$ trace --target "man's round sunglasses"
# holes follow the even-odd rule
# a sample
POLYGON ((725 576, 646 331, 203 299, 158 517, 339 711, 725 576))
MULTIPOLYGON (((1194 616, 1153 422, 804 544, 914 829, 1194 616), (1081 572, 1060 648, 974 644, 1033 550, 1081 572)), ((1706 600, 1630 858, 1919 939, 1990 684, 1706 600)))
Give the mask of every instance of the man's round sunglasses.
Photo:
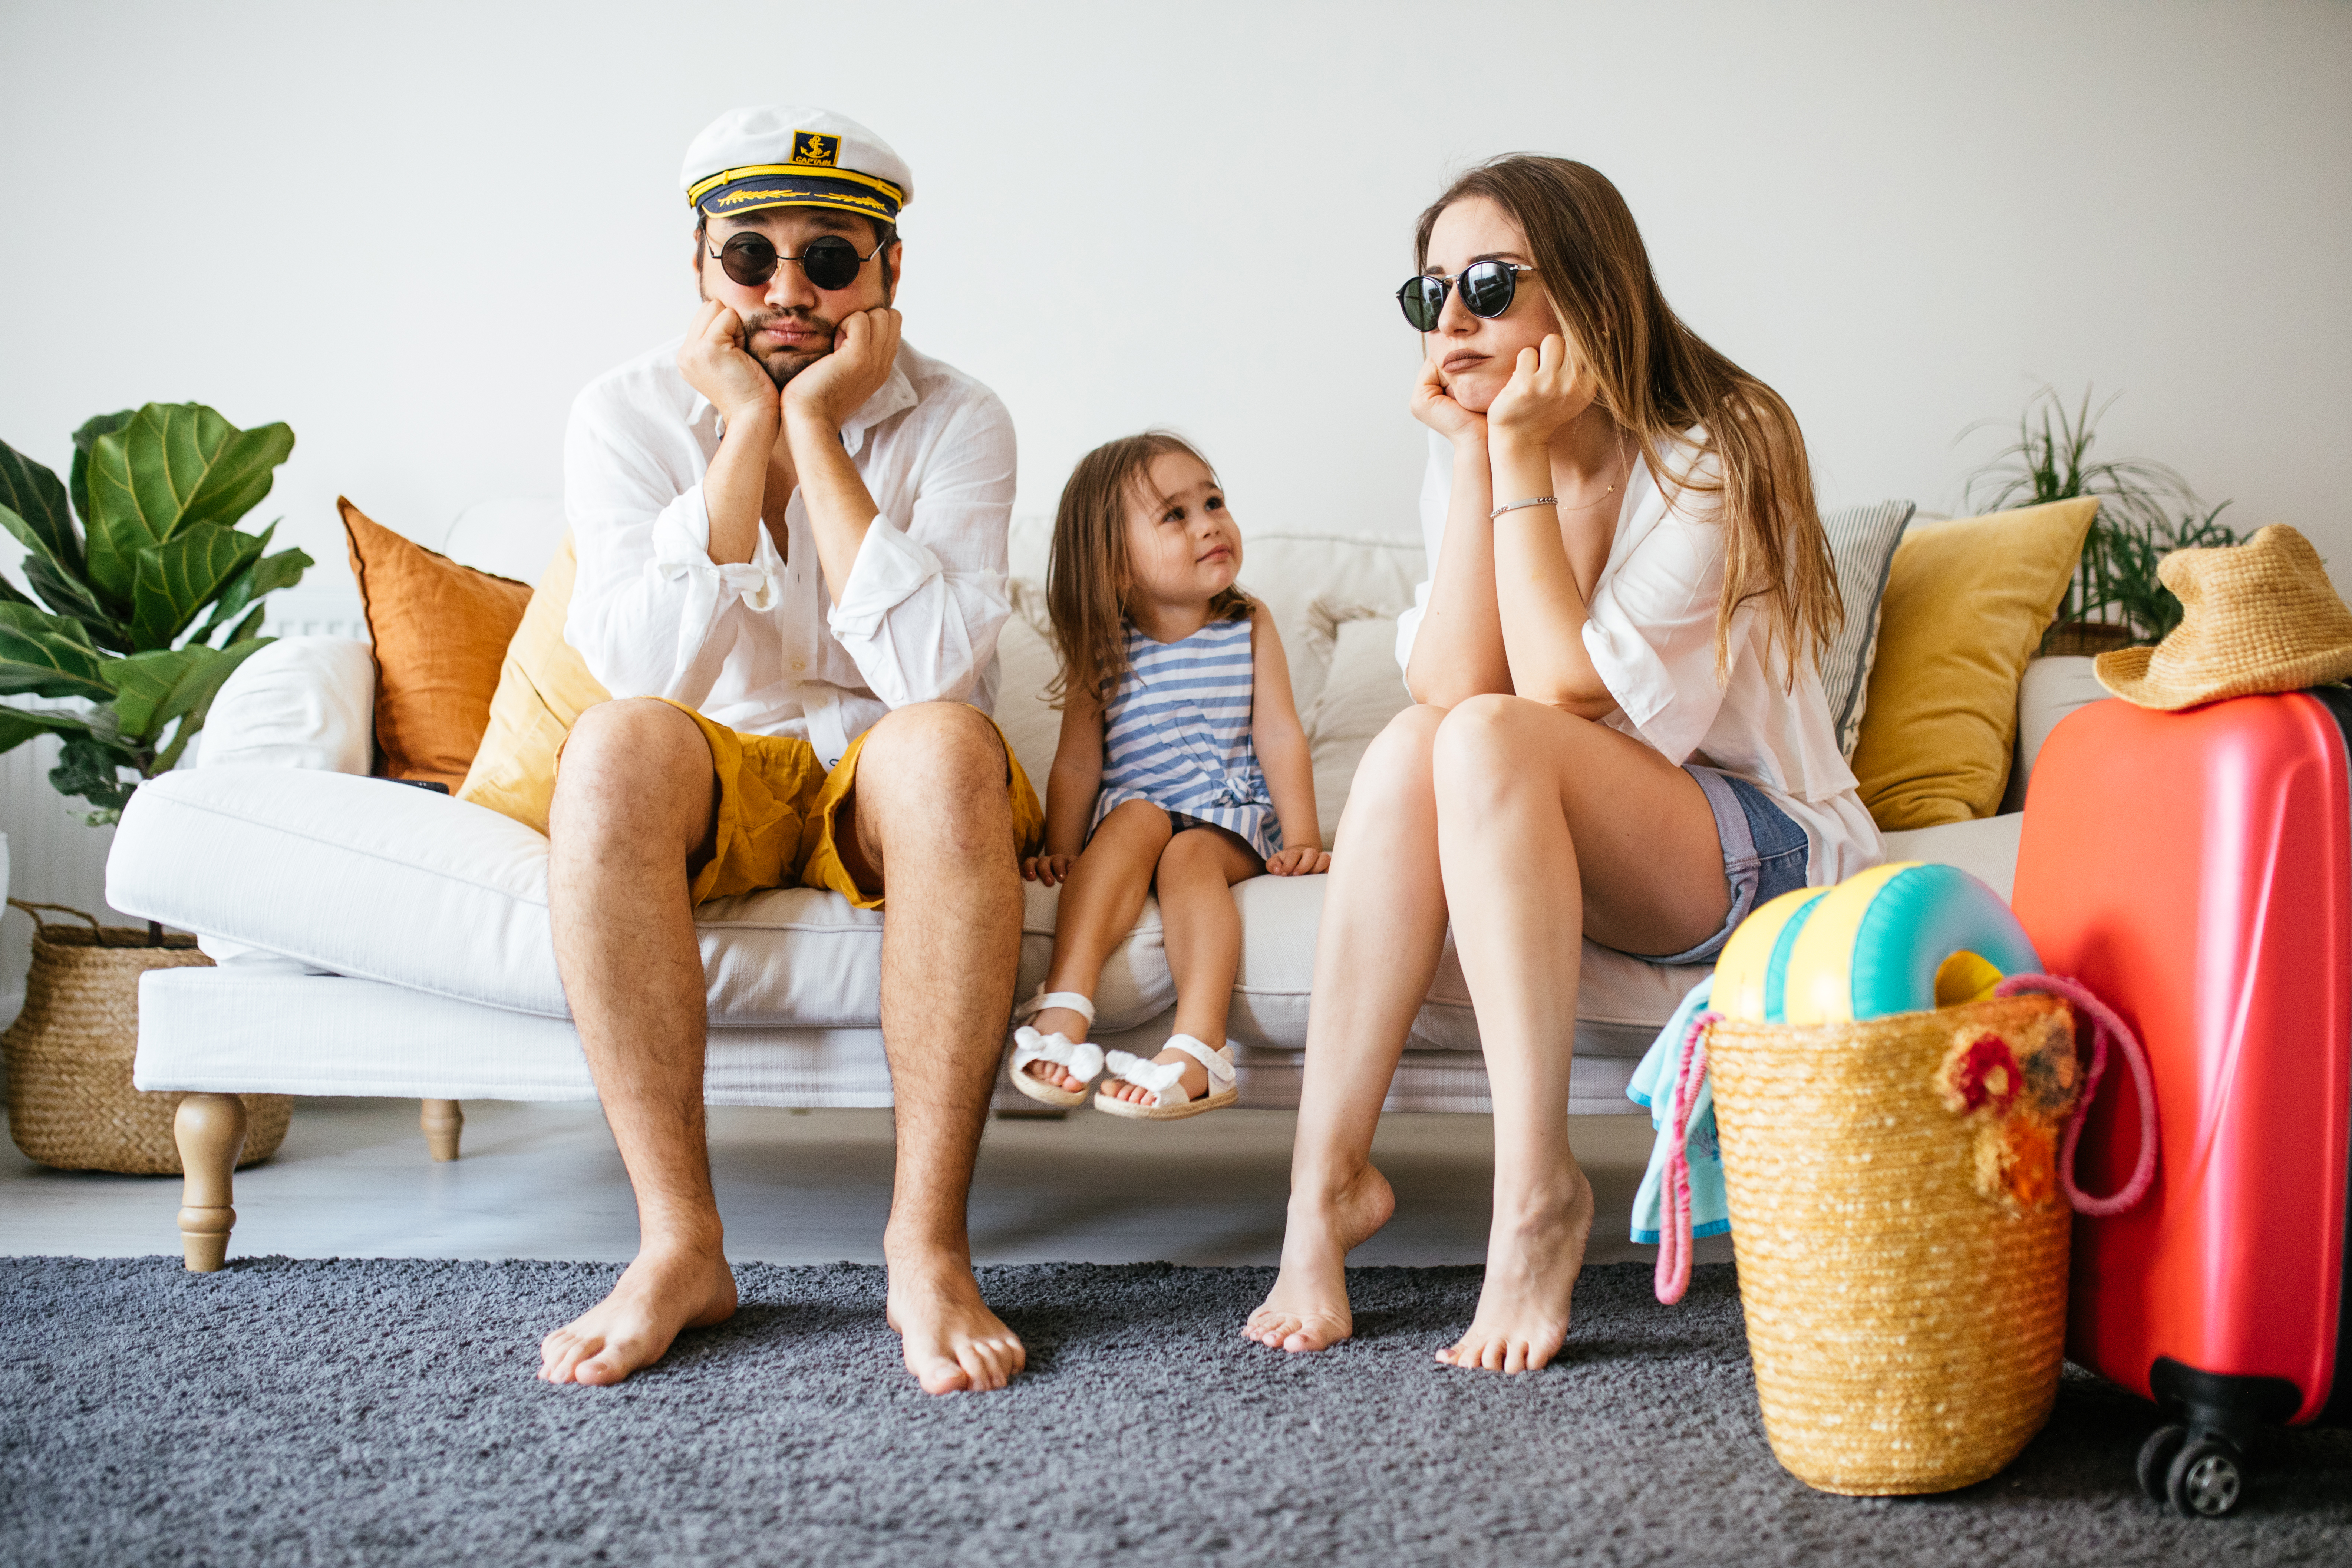
POLYGON ((1435 331, 1449 291, 1458 287, 1465 308, 1482 320, 1501 317, 1514 301, 1517 274, 1536 271, 1536 267, 1484 259, 1470 265, 1454 279, 1433 274, 1418 275, 1405 281, 1396 295, 1407 321, 1419 332, 1435 331))
POLYGON ((755 232, 738 233, 709 253, 719 261, 728 277, 740 285, 756 287, 770 282, 781 263, 788 260, 800 266, 812 286, 831 292, 847 288, 854 282, 863 264, 876 256, 884 246, 878 242, 874 252, 861 256, 847 240, 833 236, 821 237, 808 243, 798 257, 782 256, 769 237, 755 232))

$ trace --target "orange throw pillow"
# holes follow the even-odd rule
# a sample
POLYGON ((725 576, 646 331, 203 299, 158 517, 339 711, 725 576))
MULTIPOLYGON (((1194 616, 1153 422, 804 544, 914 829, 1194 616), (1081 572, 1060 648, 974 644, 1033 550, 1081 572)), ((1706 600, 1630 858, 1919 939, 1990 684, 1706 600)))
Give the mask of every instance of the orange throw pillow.
POLYGON ((371 521, 346 499, 338 498, 353 569, 370 629, 378 672, 373 724, 385 777, 437 781, 454 791, 462 784, 485 731, 507 648, 532 594, 530 585, 464 566, 371 521))

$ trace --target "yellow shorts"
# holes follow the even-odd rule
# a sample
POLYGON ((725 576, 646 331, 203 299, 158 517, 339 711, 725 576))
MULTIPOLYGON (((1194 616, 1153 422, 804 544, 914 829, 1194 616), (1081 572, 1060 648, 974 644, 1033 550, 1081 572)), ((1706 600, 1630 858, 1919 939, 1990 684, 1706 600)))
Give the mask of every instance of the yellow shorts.
MULTIPOLYGON (((692 879, 689 895, 696 905, 712 899, 793 885, 835 890, 862 909, 881 910, 885 892, 860 886, 845 864, 837 846, 841 836, 855 833, 854 823, 840 821, 840 808, 852 793, 865 734, 855 739, 829 774, 812 744, 801 739, 740 733, 674 701, 701 729, 709 746, 719 794, 713 857, 692 879)), ((1007 742, 1004 749, 1017 855, 1034 854, 1044 837, 1044 811, 1034 790, 1007 742)))

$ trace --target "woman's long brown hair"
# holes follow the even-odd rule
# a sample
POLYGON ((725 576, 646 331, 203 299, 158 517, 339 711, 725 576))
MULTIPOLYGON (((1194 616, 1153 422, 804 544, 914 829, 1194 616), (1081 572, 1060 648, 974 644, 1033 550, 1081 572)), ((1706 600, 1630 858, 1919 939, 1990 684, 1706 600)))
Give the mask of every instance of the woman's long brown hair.
POLYGON ((1666 305, 1629 207, 1612 182, 1587 164, 1556 157, 1514 154, 1495 159, 1463 174, 1420 216, 1415 239, 1415 267, 1425 271, 1431 234, 1441 212, 1458 200, 1484 196, 1500 206, 1525 234, 1539 284, 1574 353, 1591 366, 1599 383, 1597 403, 1631 434, 1643 461, 1669 492, 1717 493, 1725 533, 1725 574, 1715 626, 1717 676, 1727 676, 1732 617, 1749 600, 1768 600, 1767 648, 1776 637, 1785 651, 1790 688, 1805 658, 1820 660, 1843 617, 1834 566, 1818 512, 1805 446, 1794 415, 1779 395, 1698 338, 1666 305), (1702 431, 1697 452, 1683 470, 1670 475, 1661 463, 1661 447, 1683 445, 1694 426, 1702 431), (1708 456, 1717 461, 1713 476, 1703 473, 1708 456))
MULTIPOLYGON (((1075 468, 1058 503, 1047 582, 1047 608, 1060 653, 1060 668, 1046 695, 1055 707, 1064 706, 1072 692, 1090 693, 1097 702, 1108 702, 1128 665, 1126 626, 1131 567, 1128 547, 1128 508, 1133 500, 1146 496, 1150 463, 1163 455, 1183 452, 1214 473, 1213 468, 1192 445, 1168 431, 1152 430, 1110 441, 1088 452, 1075 468)), ((1238 618, 1250 613, 1255 602, 1236 585, 1226 589, 1210 603, 1211 620, 1238 618)))

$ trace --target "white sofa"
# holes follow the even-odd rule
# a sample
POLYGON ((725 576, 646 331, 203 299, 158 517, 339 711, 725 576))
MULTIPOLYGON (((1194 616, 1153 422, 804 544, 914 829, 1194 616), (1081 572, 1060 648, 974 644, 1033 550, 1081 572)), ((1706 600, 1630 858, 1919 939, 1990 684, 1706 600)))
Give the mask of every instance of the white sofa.
MULTIPOLYGON (((363 643, 289 637, 248 661, 218 697, 196 766, 142 786, 122 817, 109 866, 108 898, 116 909, 201 933, 218 967, 157 972, 143 982, 136 1082, 143 1089, 402 1097, 436 1101, 592 1099, 594 1091, 564 1005, 548 933, 545 839, 490 810, 365 776, 374 669, 363 643)), ((886 1106, 891 1098, 877 1020, 880 918, 824 891, 782 889, 715 901, 697 912, 709 984, 709 1100, 717 1105, 886 1106)), ((1391 541, 1263 534, 1249 539, 1244 581, 1269 602, 1283 630, 1313 752, 1327 840, 1364 745, 1407 700, 1392 658, 1392 623, 1423 569, 1420 547, 1391 541)), ((1316 926, 1326 879, 1260 879, 1236 889, 1245 935, 1230 1017, 1244 1106, 1289 1107, 1297 1100, 1316 926)), ((1587 943, 1570 1109, 1590 1114, 1633 1111, 1622 1090, 1634 1063, 1702 968, 1654 966, 1587 943)), ((1474 1017, 1459 966, 1448 952, 1386 1103, 1391 1110, 1479 1112, 1490 1108, 1474 1017)), ((1059 721, 1041 699, 1053 662, 1043 631, 1044 525, 1015 524, 1013 618, 1003 639, 999 715, 1032 776, 1045 777, 1059 721)), ((1154 1050, 1171 1027, 1172 993, 1155 907, 1108 964, 1097 998, 1104 1043, 1154 1050)), ((550 502, 478 506, 452 528, 448 553, 490 571, 531 577, 561 538, 561 510, 550 502)), ((2007 894, 2021 821, 2014 815, 1889 837, 1892 856, 1958 863, 2007 894)), ((2098 691, 2083 659, 2033 665, 2021 692, 2018 784, 2052 723, 2098 691)), ((1056 893, 1028 883, 1019 987, 1025 995, 1043 979, 1056 893)))

